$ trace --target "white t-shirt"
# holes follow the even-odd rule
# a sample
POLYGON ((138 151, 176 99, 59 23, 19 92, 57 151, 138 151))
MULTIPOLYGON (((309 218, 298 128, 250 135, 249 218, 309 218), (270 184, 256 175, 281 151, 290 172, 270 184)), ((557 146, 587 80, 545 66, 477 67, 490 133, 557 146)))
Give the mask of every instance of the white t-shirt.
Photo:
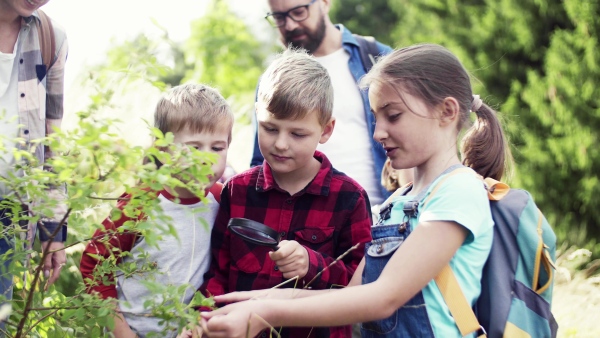
MULTIPOLYGON (((17 137, 18 127, 18 65, 15 58, 18 53, 18 39, 11 54, 0 52, 0 175, 5 176, 14 163, 14 159, 12 150, 15 144, 13 139, 17 137)), ((0 196, 7 194, 4 185, 0 182, 0 196)))
MULTIPOLYGON (((200 202, 193 204, 181 204, 175 203, 167 198, 161 193, 158 197, 163 211, 173 219, 169 225, 173 227, 178 236, 165 235, 158 243, 159 248, 149 245, 142 237, 135 243, 131 251, 132 256, 128 256, 123 259, 123 264, 134 263, 139 267, 152 262, 156 264, 158 271, 152 275, 141 273, 125 278, 122 274, 118 276, 117 283, 118 298, 126 320, 129 325, 141 338, 152 332, 160 332, 166 327, 168 323, 160 323, 160 318, 145 316, 150 310, 144 308, 144 302, 149 301, 152 294, 143 283, 152 276, 153 281, 166 285, 179 286, 185 284, 192 285, 186 291, 181 300, 182 304, 187 304, 191 301, 196 290, 202 285, 204 275, 210 264, 210 243, 211 231, 219 208, 219 204, 210 192, 207 196, 207 203, 200 202)), ((164 332, 163 337, 174 337, 178 335, 176 331, 164 332)), ((156 302, 161 303, 160 295, 155 295, 156 302)))
POLYGON ((367 191, 371 205, 379 204, 383 202, 378 178, 381 173, 376 173, 371 147, 370 134, 366 119, 363 102, 359 88, 348 66, 350 55, 341 47, 340 49, 328 55, 316 58, 327 70, 330 76, 334 90, 334 96, 333 115, 336 119, 335 129, 330 139, 325 144, 321 144, 316 148, 327 156, 335 169, 343 172, 355 180, 367 191))

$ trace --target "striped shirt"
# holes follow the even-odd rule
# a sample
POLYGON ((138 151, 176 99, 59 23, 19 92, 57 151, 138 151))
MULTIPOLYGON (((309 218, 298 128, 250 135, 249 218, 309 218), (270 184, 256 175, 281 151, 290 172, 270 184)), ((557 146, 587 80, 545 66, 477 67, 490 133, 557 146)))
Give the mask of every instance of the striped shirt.
MULTIPOLYGON (((21 18, 21 26, 18 37, 18 46, 15 61, 18 65, 17 102, 18 111, 7 111, 5 115, 9 118, 18 115, 19 130, 13 134, 18 138, 17 147, 32 151, 41 164, 52 154, 43 147, 32 147, 32 141, 41 139, 53 132, 53 127, 59 127, 62 120, 63 113, 64 69, 68 51, 68 43, 64 29, 52 19, 52 23, 55 39, 55 53, 48 72, 42 60, 38 30, 40 26, 40 20, 36 10, 31 17, 21 18)), ((33 241, 36 231, 36 223, 30 221, 27 236, 30 246, 33 241)), ((49 220, 44 223, 48 231, 52 233, 58 224, 55 220, 49 220)), ((54 239, 64 240, 66 236, 66 230, 54 239)), ((13 158, 5 158, 6 163, 12 163, 13 158)), ((5 188, 1 186, 3 194, 6 193, 5 188)), ((60 219, 59 214, 54 215, 60 219)))
MULTIPOLYGON (((51 133, 53 126, 60 126, 63 114, 64 69, 68 50, 68 44, 65 32, 56 22, 52 20, 55 35, 56 51, 48 73, 42 61, 38 31, 40 21, 36 11, 32 16, 22 19, 21 28, 19 33, 20 49, 15 61, 19 63, 18 72, 18 106, 19 124, 23 125, 18 135, 28 144, 33 140, 40 139, 51 133)), ((44 154, 44 149, 35 149, 35 156, 42 162, 48 154, 44 154)))

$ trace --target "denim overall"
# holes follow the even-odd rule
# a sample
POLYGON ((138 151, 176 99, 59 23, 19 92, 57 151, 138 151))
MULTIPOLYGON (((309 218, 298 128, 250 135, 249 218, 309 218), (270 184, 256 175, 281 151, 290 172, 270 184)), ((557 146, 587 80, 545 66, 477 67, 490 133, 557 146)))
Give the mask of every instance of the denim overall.
MULTIPOLYGON (((431 185, 430 184, 412 199, 405 198, 406 202, 402 204, 403 220, 400 224, 383 224, 390 219, 392 210, 398 201, 390 202, 381 209, 378 223, 371 228, 372 236, 372 242, 365 245, 365 265, 362 277, 362 284, 374 282, 378 278, 389 260, 411 232, 409 220, 417 217, 419 204, 424 198, 431 185)), ((361 325, 361 333, 363 338, 384 337, 388 338, 399 337, 408 337, 431 338, 435 337, 428 315, 422 291, 419 291, 416 295, 401 307, 391 316, 386 319, 363 323, 361 325)), ((446 169, 432 183, 442 176, 463 165, 457 164, 446 169)), ((404 197, 412 188, 412 183, 399 194, 404 197)))
MULTIPOLYGON (((416 295, 396 311, 393 315, 386 319, 363 323, 361 325, 361 333, 363 338, 380 337, 418 337, 422 338, 435 337, 429 320, 423 295, 420 290, 416 295)), ((408 217, 404 217, 404 223, 398 224, 382 225, 390 216, 394 203, 389 203, 380 213, 380 219, 377 225, 372 227, 372 242, 367 244, 365 250, 365 265, 362 277, 362 284, 371 283, 378 278, 389 260, 411 232, 408 217)))

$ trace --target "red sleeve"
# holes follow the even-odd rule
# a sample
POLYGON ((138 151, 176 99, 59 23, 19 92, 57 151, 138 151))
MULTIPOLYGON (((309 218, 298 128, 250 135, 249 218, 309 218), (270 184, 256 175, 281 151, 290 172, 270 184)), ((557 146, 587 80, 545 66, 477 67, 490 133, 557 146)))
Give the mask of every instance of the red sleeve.
POLYGON ((371 234, 370 230, 372 223, 372 217, 366 192, 363 190, 360 195, 352 212, 347 222, 340 231, 340 236, 335 255, 337 257, 331 257, 322 254, 309 248, 306 248, 309 256, 309 268, 307 273, 303 279, 305 285, 311 282, 320 271, 324 272, 308 286, 314 289, 325 289, 336 285, 347 286, 364 255, 364 247, 366 243, 371 241, 371 234), (358 247, 345 255, 342 259, 326 269, 334 261, 357 243, 361 243, 358 247))
POLYGON ((97 265, 101 265, 103 260, 113 256, 117 258, 117 263, 120 263, 120 252, 131 251, 136 239, 136 233, 129 231, 120 233, 117 229, 130 219, 123 214, 120 219, 114 222, 108 218, 102 223, 105 228, 96 230, 93 237, 87 245, 82 255, 80 263, 80 269, 84 282, 87 287, 86 292, 91 293, 97 293, 103 298, 117 298, 116 284, 114 276, 112 274, 103 279, 103 276, 94 276, 94 271, 97 265))
POLYGON ((230 190, 228 184, 222 190, 220 207, 211 234, 211 261, 210 268, 206 275, 204 284, 200 287, 200 291, 207 297, 211 296, 222 295, 228 292, 229 268, 231 260, 229 248, 230 244, 229 234, 227 228, 230 216, 229 194, 230 190))

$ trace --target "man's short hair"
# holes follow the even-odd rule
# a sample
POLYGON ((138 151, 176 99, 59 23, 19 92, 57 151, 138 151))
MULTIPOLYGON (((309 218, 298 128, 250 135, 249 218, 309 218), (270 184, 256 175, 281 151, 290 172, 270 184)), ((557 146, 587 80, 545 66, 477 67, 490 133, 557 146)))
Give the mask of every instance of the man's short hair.
POLYGON ((231 132, 234 120, 234 116, 230 106, 227 102, 217 90, 208 86, 200 84, 185 84, 174 87, 170 90, 161 98, 157 104, 154 116, 154 126, 164 133, 170 132, 174 133, 189 128, 191 131, 200 133, 206 131, 211 133, 225 128, 230 131, 229 142, 231 139, 231 132))
POLYGON ((262 76, 259 85, 257 100, 259 104, 263 104, 269 113, 278 119, 289 119, 293 120, 302 118, 312 112, 317 112, 319 122, 323 126, 331 119, 333 107, 333 87, 327 70, 312 56, 308 54, 305 50, 289 48, 275 58, 262 76))

